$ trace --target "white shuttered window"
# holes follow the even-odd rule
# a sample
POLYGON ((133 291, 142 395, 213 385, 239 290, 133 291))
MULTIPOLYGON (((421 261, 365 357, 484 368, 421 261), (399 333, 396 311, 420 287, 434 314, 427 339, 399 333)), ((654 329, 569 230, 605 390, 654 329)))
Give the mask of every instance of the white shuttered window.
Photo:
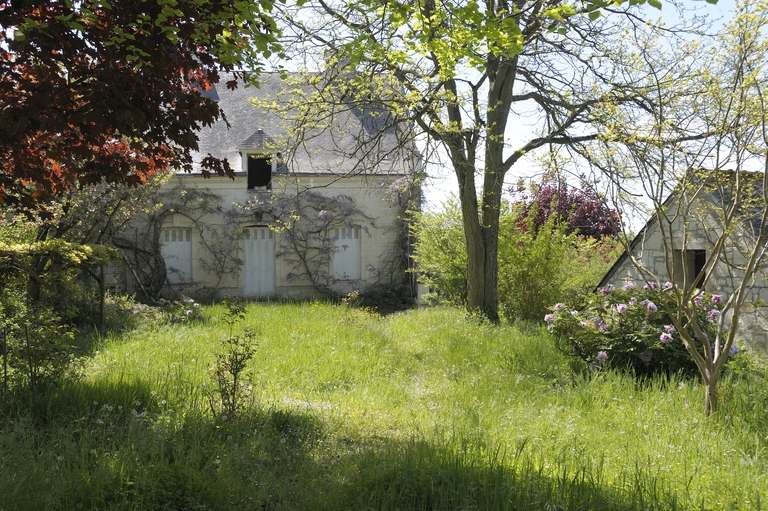
POLYGON ((192 252, 191 229, 179 228, 167 228, 162 230, 161 237, 161 252, 165 262, 168 280, 173 284, 192 282, 192 252))
POLYGON ((361 277, 361 251, 360 226, 351 227, 335 228, 334 235, 333 274, 335 279, 346 280, 359 280, 361 277))

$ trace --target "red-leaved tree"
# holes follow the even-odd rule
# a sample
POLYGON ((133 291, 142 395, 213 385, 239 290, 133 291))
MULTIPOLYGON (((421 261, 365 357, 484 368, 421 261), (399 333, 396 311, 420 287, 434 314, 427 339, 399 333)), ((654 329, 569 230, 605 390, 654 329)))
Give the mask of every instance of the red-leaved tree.
POLYGON ((566 233, 577 232, 581 235, 597 239, 618 234, 621 225, 619 216, 616 210, 609 208, 601 197, 588 183, 582 182, 579 188, 570 185, 557 176, 547 175, 538 183, 533 184, 528 191, 521 185, 507 190, 517 199, 514 204, 519 212, 519 226, 526 229, 530 221, 535 229, 547 223, 551 215, 557 215, 558 221, 567 223, 566 233))
MULTIPOLYGON (((138 185, 149 175, 170 168, 192 170, 192 152, 198 148, 197 130, 224 117, 217 103, 203 92, 219 81, 219 71, 259 70, 263 59, 279 49, 271 13, 272 0, 253 2, 233 2, 229 0, 142 0, 0 0, 0 202, 39 210, 54 195, 71 188, 75 183, 122 182, 138 185)), ((209 156, 203 162, 204 173, 233 174, 227 161, 219 161, 209 156)))

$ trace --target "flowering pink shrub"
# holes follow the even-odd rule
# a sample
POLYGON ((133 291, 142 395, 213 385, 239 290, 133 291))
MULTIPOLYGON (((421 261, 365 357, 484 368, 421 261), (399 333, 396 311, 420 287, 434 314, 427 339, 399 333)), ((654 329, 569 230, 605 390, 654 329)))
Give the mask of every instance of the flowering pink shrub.
MULTIPOLYGON (((557 335, 559 348, 565 352, 582 359, 592 371, 605 366, 633 371, 638 376, 662 373, 681 373, 692 376, 697 375, 698 370, 675 329, 666 311, 676 312, 676 304, 671 285, 658 286, 648 285, 641 288, 630 283, 619 289, 607 285, 588 296, 582 310, 568 310, 559 303, 544 318, 549 330, 557 335)), ((693 300, 698 324, 710 339, 714 339, 716 326, 723 304, 722 296, 701 291, 693 300)), ((739 350, 735 344, 729 355, 733 356, 739 350)))
POLYGON ((181 301, 170 301, 160 298, 160 304, 167 320, 171 323, 182 323, 194 321, 202 321, 204 318, 200 304, 191 298, 186 298, 181 301))

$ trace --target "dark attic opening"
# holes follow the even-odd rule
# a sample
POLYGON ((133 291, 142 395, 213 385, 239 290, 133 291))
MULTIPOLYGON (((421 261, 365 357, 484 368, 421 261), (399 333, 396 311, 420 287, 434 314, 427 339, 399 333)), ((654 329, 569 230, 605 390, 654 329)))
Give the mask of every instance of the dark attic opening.
POLYGON ((260 155, 248 155, 247 162, 248 184, 248 189, 257 189, 262 188, 271 189, 272 165, 271 157, 260 155))

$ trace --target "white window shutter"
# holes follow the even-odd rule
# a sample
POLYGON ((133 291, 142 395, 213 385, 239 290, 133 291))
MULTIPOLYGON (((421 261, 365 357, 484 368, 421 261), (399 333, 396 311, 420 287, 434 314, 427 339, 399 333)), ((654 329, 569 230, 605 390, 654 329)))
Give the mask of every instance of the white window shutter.
POLYGON ((359 280, 361 277, 361 257, 360 226, 356 226, 345 228, 334 228, 334 251, 332 263, 333 267, 333 275, 335 279, 344 280, 359 280))
POLYGON ((167 275, 169 282, 173 284, 182 283, 187 283, 192 281, 192 254, 191 229, 175 228, 163 229, 161 251, 166 267, 167 275))

